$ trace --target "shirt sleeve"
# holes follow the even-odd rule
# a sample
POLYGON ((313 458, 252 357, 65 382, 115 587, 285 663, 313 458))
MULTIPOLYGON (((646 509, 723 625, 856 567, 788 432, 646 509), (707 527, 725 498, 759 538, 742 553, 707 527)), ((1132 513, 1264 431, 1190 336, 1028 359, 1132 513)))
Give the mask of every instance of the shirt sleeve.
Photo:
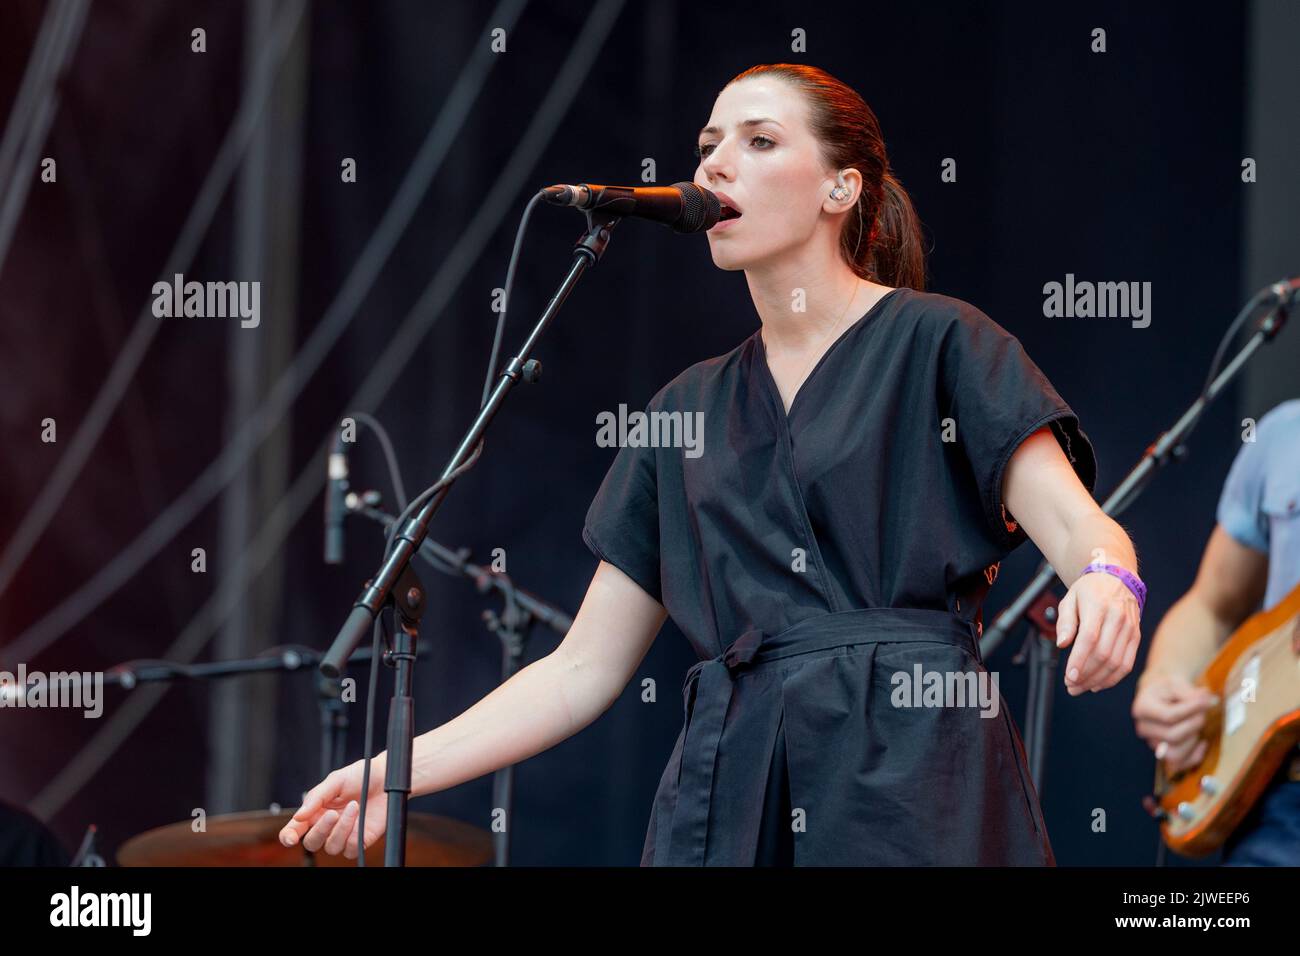
POLYGON ((1049 426, 1086 490, 1094 492, 1098 470, 1094 448, 1080 425, 1078 417, 1012 335, 977 308, 967 305, 946 329, 940 351, 941 385, 945 402, 944 417, 952 418, 956 442, 974 475, 986 519, 995 539, 1009 552, 1028 539, 1025 532, 1006 509, 1002 496, 1002 482, 1007 463, 1023 441, 1040 428, 1049 426))
POLYGON ((656 470, 655 448, 625 445, 620 448, 588 510, 582 534, 584 542, 597 557, 619 568, 649 595, 661 603, 659 517, 656 470))
POLYGON ((1258 439, 1260 432, 1257 428, 1256 441, 1243 443, 1236 455, 1221 492, 1216 511, 1216 520, 1230 536, 1245 546, 1267 554, 1269 550, 1269 523, 1267 515, 1262 507, 1266 468, 1262 444, 1258 439))

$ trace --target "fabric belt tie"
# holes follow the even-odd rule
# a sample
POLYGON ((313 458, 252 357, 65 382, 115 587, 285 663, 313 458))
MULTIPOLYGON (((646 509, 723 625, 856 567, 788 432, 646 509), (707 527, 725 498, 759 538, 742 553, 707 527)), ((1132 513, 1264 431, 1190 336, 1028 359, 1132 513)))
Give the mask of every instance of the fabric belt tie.
POLYGON ((687 729, 683 747, 678 802, 673 816, 668 853, 668 865, 703 866, 714 770, 718 751, 732 692, 733 674, 752 663, 766 635, 760 630, 750 630, 738 637, 716 658, 699 661, 688 670, 683 685, 684 712, 687 729))
POLYGON ((840 611, 808 618, 773 636, 754 628, 734 639, 717 657, 699 661, 688 669, 683 683, 684 733, 677 795, 668 834, 658 834, 665 853, 655 862, 672 866, 704 866, 707 847, 710 809, 717 758, 731 700, 734 679, 742 670, 754 668, 770 660, 836 648, 885 641, 935 639, 966 646, 980 659, 975 627, 945 612, 919 609, 878 609, 840 611))

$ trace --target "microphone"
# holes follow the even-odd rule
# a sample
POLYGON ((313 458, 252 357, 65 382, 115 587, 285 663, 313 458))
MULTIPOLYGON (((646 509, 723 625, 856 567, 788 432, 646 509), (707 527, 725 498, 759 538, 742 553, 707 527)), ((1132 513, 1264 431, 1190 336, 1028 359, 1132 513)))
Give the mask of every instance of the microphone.
POLYGON ((638 187, 610 186, 586 183, 575 186, 562 184, 549 186, 542 190, 543 198, 555 205, 577 207, 584 210, 599 209, 617 216, 647 219, 669 226, 675 232, 685 234, 709 230, 721 219, 721 203, 714 193, 691 182, 680 182, 668 187, 638 187))
POLYGON ((334 437, 328 460, 324 518, 324 563, 333 565, 342 564, 344 555, 344 541, 343 524, 347 509, 345 501, 348 485, 348 459, 343 447, 342 428, 334 437))

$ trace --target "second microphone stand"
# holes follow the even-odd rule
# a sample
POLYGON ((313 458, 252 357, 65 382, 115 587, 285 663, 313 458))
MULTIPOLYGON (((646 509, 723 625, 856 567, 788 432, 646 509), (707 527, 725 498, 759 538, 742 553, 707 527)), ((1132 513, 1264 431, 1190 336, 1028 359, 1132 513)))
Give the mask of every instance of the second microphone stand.
MULTIPOLYGON (((1036 790, 1042 795, 1052 702, 1060 653, 1055 640, 1058 598, 1049 590, 1058 579, 1055 570, 1044 560, 1034 578, 996 620, 982 638, 981 653, 987 659, 1022 617, 1028 616, 1032 624, 1024 645, 1013 661, 1018 664, 1030 661, 1025 727, 1025 746, 1036 790)), ((1255 332, 1229 364, 1212 380, 1197 399, 1169 430, 1163 433, 1147 449, 1137 464, 1101 506, 1106 515, 1117 517, 1135 501, 1154 476, 1156 469, 1186 456, 1185 441, 1207 407, 1263 344, 1273 338, 1286 322, 1288 299, 1283 295, 1258 325, 1255 332)))

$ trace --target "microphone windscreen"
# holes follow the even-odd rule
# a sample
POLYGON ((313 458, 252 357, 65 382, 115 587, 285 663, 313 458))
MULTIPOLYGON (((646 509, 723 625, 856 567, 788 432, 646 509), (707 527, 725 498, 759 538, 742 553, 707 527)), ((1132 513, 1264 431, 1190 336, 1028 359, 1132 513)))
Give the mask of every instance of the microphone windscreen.
POLYGON ((691 233, 711 229, 721 217, 721 204, 716 195, 692 182, 679 182, 673 186, 683 197, 683 214, 672 226, 673 230, 679 233, 691 233))

